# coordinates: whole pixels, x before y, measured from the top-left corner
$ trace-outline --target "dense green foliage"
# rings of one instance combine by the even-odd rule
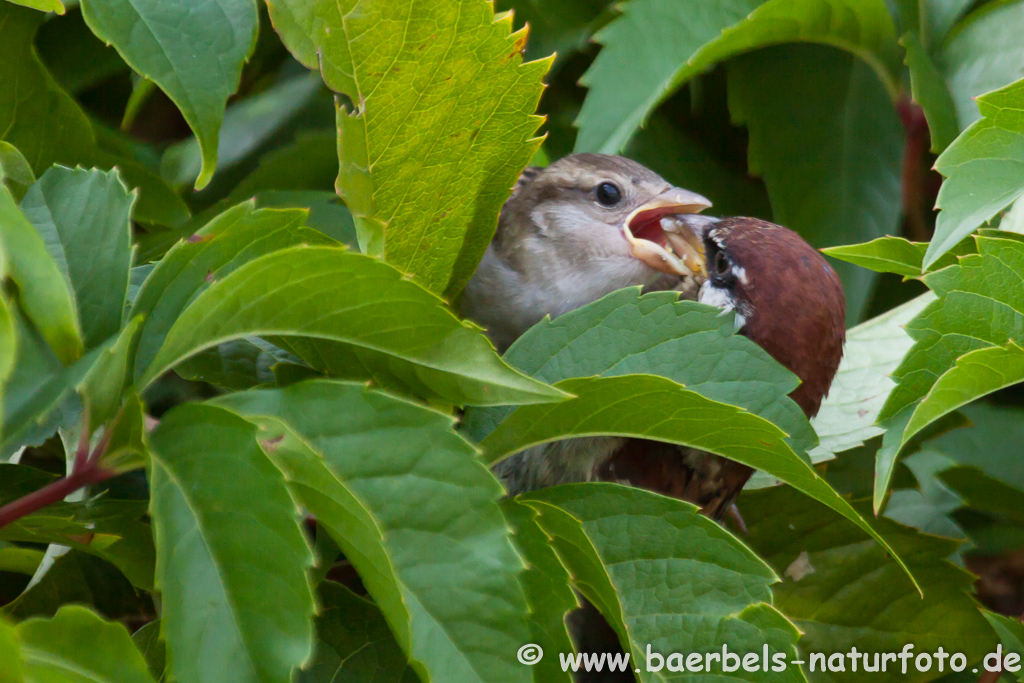
[[[570,681],[557,655],[573,651],[565,619],[582,594],[606,616],[642,681],[705,680],[703,674],[647,670],[646,653],[769,652],[806,660],[814,652],[961,651],[967,671],[746,670],[730,675],[742,681],[975,680],[988,651],[1024,649],[1024,578],[1019,569],[1024,550],[1024,121],[1024,0],[495,0],[78,0],[0,0],[0,683],[48,681],[264,683]],[[669,294],[625,289],[530,330],[502,356],[456,305],[494,233],[499,212],[522,168],[575,151],[623,153],[714,202],[713,214],[758,216],[790,226],[832,258],[846,288],[848,333],[843,362],[819,414],[809,421],[788,395],[800,381],[736,329],[731,314]],[[528,447],[568,437],[633,436],[698,447],[759,469],[738,502],[747,529],[712,522],[687,503],[613,483],[564,485],[508,499],[489,466]],[[516,658],[528,642],[548,653],[532,667]]]

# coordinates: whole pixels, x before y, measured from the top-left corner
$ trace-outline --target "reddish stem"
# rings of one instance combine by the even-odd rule
[[[107,471],[95,466],[88,466],[54,482],[40,489],[0,507],[0,529],[17,520],[52,504],[63,500],[66,496],[83,487],[103,481],[113,476],[113,472]]]
[[[88,412],[84,416],[82,434],[76,451],[71,474],[29,494],[0,507],[0,529],[32,513],[63,500],[70,494],[84,487],[107,480],[117,474],[100,466],[98,461],[106,451],[112,431],[108,428],[90,455],[89,449],[90,433],[88,429]]]

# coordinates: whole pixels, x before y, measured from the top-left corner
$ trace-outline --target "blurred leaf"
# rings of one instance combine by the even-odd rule
[[[639,668],[641,681],[662,681],[677,678],[664,671],[654,676],[648,670],[653,662],[645,658],[647,648],[659,654],[720,652],[724,643],[734,652],[779,652],[794,660],[797,629],[773,607],[769,586],[779,580],[772,570],[737,539],[690,504],[637,489],[608,484],[585,484],[554,487],[534,492],[518,500],[537,509],[540,524],[552,538],[555,549],[568,568],[578,589],[602,611]],[[799,666],[789,666],[783,673],[746,670],[725,676],[720,665],[714,670],[720,677],[748,681],[805,681]],[[717,678],[709,672],[696,676],[686,678]]]
[[[317,618],[317,633],[318,639],[315,659],[298,675],[298,683],[333,683],[337,681],[364,681],[376,683],[418,683],[419,679],[406,660],[379,609],[369,600],[359,597],[340,584],[327,581],[320,586],[321,613]]]
[[[48,570],[13,601],[3,607],[3,614],[17,620],[33,617],[51,617],[69,603],[85,604],[90,606],[108,618],[114,619],[128,616],[133,617],[148,608],[135,588],[114,566],[103,560],[75,550],[58,555]]]
[[[568,682],[572,680],[569,674],[562,669],[556,653],[572,653],[574,648],[565,623],[567,613],[580,605],[570,585],[571,577],[552,546],[551,541],[540,525],[537,511],[519,499],[507,499],[500,503],[506,519],[514,529],[516,548],[528,566],[520,578],[525,591],[529,608],[530,642],[539,645],[547,656],[532,666],[533,679],[540,683]]]
[[[330,240],[319,233],[302,227],[307,212],[300,210],[256,210],[252,201],[225,210],[186,240],[180,241],[169,251],[143,283],[131,310],[131,316],[146,316],[135,355],[134,376],[137,383],[154,358],[182,311],[214,282],[221,280],[247,262],[284,248],[301,244],[332,244]]]
[[[28,162],[18,149],[9,143],[0,141],[0,183],[6,186],[15,201],[20,202],[28,188],[35,183],[36,179],[31,167]]]
[[[6,504],[33,491],[53,482],[58,476],[23,464],[0,463],[0,505]]]
[[[136,334],[142,321],[142,316],[137,316],[130,321],[117,336],[99,350],[94,362],[78,387],[79,393],[89,409],[89,429],[94,430],[112,418],[122,406],[124,388],[130,383],[131,375],[130,361]]]
[[[1024,649],[1024,627],[1019,620],[1012,619],[983,609],[982,613],[998,636],[1007,654],[1012,653],[1019,655]],[[1014,675],[1018,681],[1024,681],[1024,675],[1021,671],[1019,661],[1016,661],[1017,670]]]
[[[956,111],[960,129],[965,129],[979,118],[980,103],[975,102],[976,97],[1004,87],[1024,76],[1024,51],[1019,40],[1020,31],[1024,28],[1024,5],[1018,2],[990,3],[974,12],[959,24],[937,55],[938,66],[945,75]]]
[[[294,142],[263,154],[259,159],[259,166],[234,188],[226,201],[231,204],[246,200],[258,193],[269,190],[319,190],[334,193],[334,187],[339,171],[339,164],[337,152],[337,130],[300,132]]]
[[[165,644],[160,638],[160,620],[155,620],[145,625],[132,634],[132,641],[145,660],[150,674],[157,683],[162,683],[165,679],[165,665],[166,657]]]
[[[905,63],[909,71],[913,100],[922,107],[928,126],[930,137],[930,150],[935,153],[941,153],[957,136],[961,129],[957,121],[955,105],[943,75],[935,64],[916,33],[908,32],[899,40],[906,50]]]
[[[752,173],[764,177],[776,222],[797,231],[815,247],[853,243],[897,232],[901,208],[900,185],[904,132],[890,98],[869,67],[852,56],[827,47],[795,45],[775,48],[729,62],[729,107],[733,119],[746,125],[750,134],[748,161]],[[875,275],[840,263],[836,269],[842,280],[846,296],[848,325],[860,320]],[[764,84],[776,84],[768,90]]]
[[[623,15],[598,33],[595,39],[605,46],[580,83],[591,88],[576,123],[579,130],[575,151],[614,153],[621,151],[659,103],[690,79],[729,57],[767,46],[793,42],[823,43],[848,50],[867,62],[892,91],[898,50],[893,23],[882,0],[726,0],[710,4],[696,0],[639,0],[623,5]],[[792,70],[783,81],[771,81],[781,86],[801,73]]]
[[[39,60],[32,43],[36,31],[46,18],[44,14],[19,7],[7,2],[0,2],[0,64],[5,65],[0,72],[0,130],[2,139],[17,147],[29,162],[37,175],[42,174],[55,162],[81,159],[93,150],[95,144],[91,126],[85,114],[70,96],[60,88]]]
[[[931,293],[926,293],[904,304],[848,330],[842,359],[837,373],[819,412],[811,422],[820,440],[820,445],[809,454],[816,463],[831,456],[858,446],[885,430],[876,424],[878,414],[896,383],[888,376],[896,369],[913,345],[913,340],[902,328],[935,299]]]
[[[59,502],[24,517],[0,529],[0,538],[11,541],[63,545],[105,560],[116,567],[135,586],[146,591],[153,591],[154,554],[151,527],[139,519],[145,514],[145,505],[137,501],[122,501],[102,498],[78,502]]]
[[[72,11],[61,18],[50,18],[40,29],[35,42],[41,59],[57,82],[70,93],[77,94],[97,85],[118,74],[128,72],[129,68],[113,48],[105,44],[93,34],[84,21],[81,11]]]
[[[14,281],[18,288],[17,297],[25,314],[63,363],[70,363],[81,355],[83,349],[79,321],[69,283],[49,253],[40,235],[18,208],[6,187],[0,185],[0,273]]]
[[[295,356],[256,336],[227,342],[205,350],[189,358],[177,365],[175,370],[180,376],[193,381],[203,381],[225,389],[242,390],[261,384],[274,384],[273,367],[279,363],[292,363],[300,361]]]
[[[973,425],[972,429],[959,429],[943,435],[929,444],[962,464],[978,468],[988,476],[1014,486],[1020,486],[1024,479],[1024,458],[1019,458],[1020,444],[1024,442],[1024,422],[1021,418],[1021,411],[1018,407],[989,405],[982,401],[963,408],[963,412]]]
[[[145,417],[145,407],[136,393],[132,390],[126,398],[123,406],[113,422],[106,427],[110,432],[108,445],[99,462],[100,467],[120,473],[143,467],[148,463],[148,450],[146,444]]]
[[[31,619],[16,627],[22,644],[22,662],[28,681],[88,681],[98,683],[153,683],[144,661],[123,625],[105,621],[88,609],[78,606],[65,606],[51,619]]]
[[[865,541],[860,531],[839,515],[807,502],[783,487],[744,493],[738,504],[748,526],[747,543],[783,576],[783,582],[773,589],[777,606],[803,633],[798,646],[805,661],[811,653],[847,653],[852,646],[866,653],[898,652],[909,642],[918,651],[935,652],[940,645],[948,652],[963,652],[971,665],[977,662],[994,644],[970,593],[974,577],[945,560],[960,543],[923,534],[883,519],[871,522],[907,562],[923,588],[923,597],[904,580],[897,567],[885,561],[881,548]],[[810,674],[810,681],[925,681],[935,679],[935,671],[919,672],[912,665],[904,675],[895,664],[886,672],[864,672],[826,673]]]
[[[21,203],[22,211],[42,237],[48,252],[72,286],[86,348],[91,348],[115,334],[121,326],[132,259],[131,238],[131,213],[137,195],[128,191],[116,171],[104,172],[96,170],[70,169],[58,166],[46,171],[28,191]]]
[[[271,459],[284,471],[292,491],[337,542],[384,613],[398,641],[424,679],[443,681],[526,681],[530,671],[510,658],[527,636],[526,605],[518,579],[523,567],[513,548],[510,532],[496,503],[502,494],[500,485],[481,464],[473,447],[452,430],[452,417],[353,383],[310,381],[281,390],[256,390],[224,396],[215,402],[260,424],[259,438]]]
[[[619,377],[578,378],[561,381],[555,386],[576,395],[563,403],[520,407],[480,444],[486,462],[491,463],[531,446],[570,437],[611,435],[626,436],[679,444],[710,452],[764,471],[835,510],[859,526],[887,549],[889,545],[817,473],[786,444],[784,433],[772,423],[733,406],[714,402],[667,379],[646,375],[627,375]],[[891,553],[897,563],[904,568],[901,558]]]
[[[233,166],[255,152],[272,135],[293,117],[308,103],[309,99],[323,84],[319,76],[307,74],[283,81],[254,96],[242,100],[227,108],[220,130],[217,157],[218,170],[223,171]],[[201,175],[204,160],[199,139],[194,137],[170,146],[163,154],[161,166],[162,175],[176,185],[192,183]]]
[[[13,3],[45,12],[55,12],[58,14],[65,14],[65,8],[61,0],[9,0]]]
[[[922,0],[917,0],[921,6],[923,23],[928,40],[926,44],[932,49],[941,44],[955,24],[974,4],[974,0]]]
[[[1007,345],[976,349],[957,358],[955,365],[938,378],[915,409],[903,435],[904,443],[926,426],[943,416],[976,399],[1003,388],[1024,381],[1024,350],[1011,340]]]
[[[314,69],[316,52],[326,85],[349,98],[353,108],[340,107],[338,113],[338,146],[342,169],[336,186],[356,220],[363,252],[383,256],[399,270],[413,274],[429,290],[455,297],[468,282],[495,231],[499,211],[519,175],[541,143],[534,135],[543,119],[534,115],[550,60],[522,64],[523,31],[511,34],[511,14],[495,20],[492,4],[483,0],[437,0],[430,2],[371,0],[357,3],[352,0],[313,6],[292,0],[271,4],[271,16],[285,43],[300,60]]]
[[[543,58],[556,53],[556,64],[574,52],[585,48],[594,30],[615,16],[616,10],[611,0],[562,0],[555,6],[540,0],[501,0],[495,4],[497,12],[513,10],[516,23],[528,25],[529,29],[526,45],[525,58],[531,60]]]
[[[485,405],[559,400],[562,393],[522,375],[503,364],[478,328],[460,321],[445,308],[444,302],[384,263],[334,247],[297,247],[280,250],[245,264],[201,293],[177,318],[162,347],[140,381],[142,387],[180,360],[215,344],[250,335],[312,336],[372,350],[387,360],[391,374],[419,378],[451,402]]]
[[[801,410],[788,396],[800,381],[751,340],[735,333],[733,315],[722,315],[721,309],[691,301],[678,301],[676,292],[658,292],[640,296],[640,288],[630,288],[611,293],[598,301],[551,320],[547,318],[531,328],[505,353],[503,360],[528,375],[549,384],[576,377],[647,374],[668,378],[711,400],[736,405],[771,422],[792,437],[793,446],[801,452],[815,445],[816,438]],[[482,441],[511,411],[510,407],[467,411],[463,427],[474,441]]]
[[[300,515],[287,490],[284,478],[257,445],[255,426],[222,409],[186,403],[164,416],[151,437],[151,509],[157,553],[156,585],[162,596],[162,630],[167,643],[171,678],[190,681],[285,681],[312,655],[314,600],[306,572],[313,564],[313,556],[300,527]]]
[[[1020,484],[1013,486],[991,477],[974,467],[958,466],[943,471],[937,476],[961,497],[967,505],[973,509],[991,514],[1024,525],[1024,491]]]
[[[654,114],[646,128],[638,131],[624,154],[646,165],[674,185],[688,189],[704,196],[714,198],[713,212],[718,215],[749,216],[770,219],[772,215],[769,200],[763,184],[747,175],[742,163],[736,167],[729,165],[712,153],[702,135],[681,127],[666,116]]]
[[[31,577],[35,574],[44,556],[43,552],[35,549],[19,547],[5,542],[0,542],[0,571],[25,574]],[[4,661],[1,657],[0,661]]]
[[[946,178],[941,186],[936,204],[941,210],[937,217],[935,233],[925,258],[925,266],[929,267],[961,240],[1024,194],[1024,187],[1019,170],[1024,154],[1024,82],[1018,82],[997,91],[980,96],[976,101],[983,118],[975,122],[954,141],[936,161],[935,168]],[[1018,6],[1024,11],[1024,2]]]
[[[213,174],[217,160],[218,138],[227,99],[238,87],[242,66],[255,46],[258,23],[257,7],[251,0],[224,0],[196,5],[164,2],[160,0],[83,0],[82,9],[86,22],[98,37],[114,46],[127,63],[138,73],[156,83],[175,102],[199,140],[203,149],[202,170],[196,182],[197,190],[206,185]]]
[[[21,663],[20,642],[16,629],[5,620],[0,619],[0,661],[5,662],[5,666],[0,670],[0,683],[23,683],[24,681]]]

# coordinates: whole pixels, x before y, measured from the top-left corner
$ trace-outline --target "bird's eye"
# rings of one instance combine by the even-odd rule
[[[729,273],[731,266],[728,257],[723,252],[719,251],[715,253],[714,262],[714,271],[716,276],[723,277]]]
[[[621,191],[615,184],[608,182],[604,182],[597,186],[596,191],[596,197],[599,203],[607,207],[613,206],[617,204],[621,201]]]

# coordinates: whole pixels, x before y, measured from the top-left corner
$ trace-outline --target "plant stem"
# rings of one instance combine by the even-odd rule
[[[0,507],[0,528],[54,503],[62,501],[66,496],[83,487],[103,481],[111,477],[114,473],[101,468],[94,464],[89,464],[83,468],[74,470],[69,476],[60,479],[40,489]]]

